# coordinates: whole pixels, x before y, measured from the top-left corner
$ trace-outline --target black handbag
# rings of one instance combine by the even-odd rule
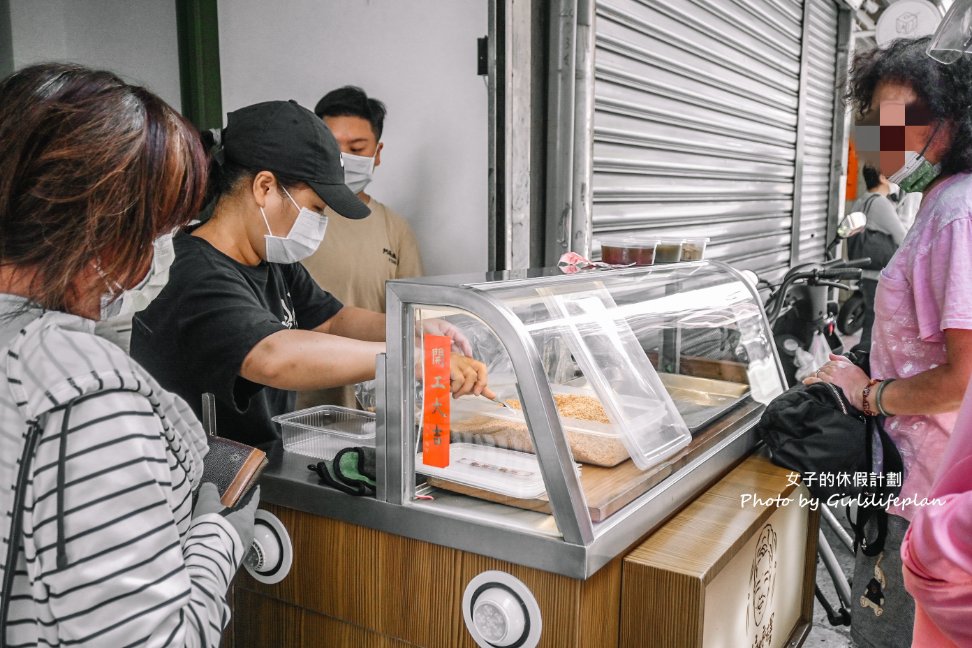
[[[888,474],[902,475],[903,466],[900,454],[882,426],[883,417],[869,417],[851,405],[841,390],[828,382],[809,385],[798,384],[769,403],[756,427],[757,433],[770,450],[775,464],[802,474],[811,494],[823,502],[833,502],[844,496],[856,498],[859,504],[857,520],[853,522],[855,541],[867,555],[876,555],[883,547],[887,524],[886,502],[900,492],[900,483],[889,484]],[[871,539],[864,537],[864,527],[869,519],[875,519],[879,529],[878,535]],[[863,472],[868,478],[862,483],[856,480],[822,479],[821,476],[856,476]],[[874,447],[879,447],[879,458],[875,460]]]

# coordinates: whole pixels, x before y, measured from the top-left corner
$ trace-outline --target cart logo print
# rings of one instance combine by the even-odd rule
[[[756,545],[750,576],[750,589],[747,610],[747,630],[752,639],[752,648],[769,648],[772,644],[773,625],[775,613],[771,612],[776,582],[778,541],[777,534],[771,524],[766,524],[760,533]]]

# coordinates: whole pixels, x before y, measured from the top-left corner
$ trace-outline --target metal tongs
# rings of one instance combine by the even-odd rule
[[[484,395],[485,394],[480,394],[480,396],[490,401],[500,405],[502,407],[513,411],[513,408],[505,402],[497,398],[490,398]]]

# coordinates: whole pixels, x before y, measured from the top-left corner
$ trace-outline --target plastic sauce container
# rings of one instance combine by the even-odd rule
[[[627,236],[606,236],[599,238],[601,245],[601,257],[603,262],[613,265],[654,265],[656,240],[652,239]]]
[[[682,242],[681,257],[681,261],[698,261],[703,259],[706,247],[710,239],[707,236],[702,238],[687,238]]]
[[[682,245],[683,241],[680,239],[658,239],[655,252],[655,263],[676,263],[682,260]]]

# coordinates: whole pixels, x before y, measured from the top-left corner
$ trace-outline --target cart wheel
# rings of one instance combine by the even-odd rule
[[[840,308],[837,318],[837,326],[841,333],[845,335],[851,335],[861,330],[863,327],[864,316],[866,308],[863,295],[859,292],[856,292],[848,298]]]

